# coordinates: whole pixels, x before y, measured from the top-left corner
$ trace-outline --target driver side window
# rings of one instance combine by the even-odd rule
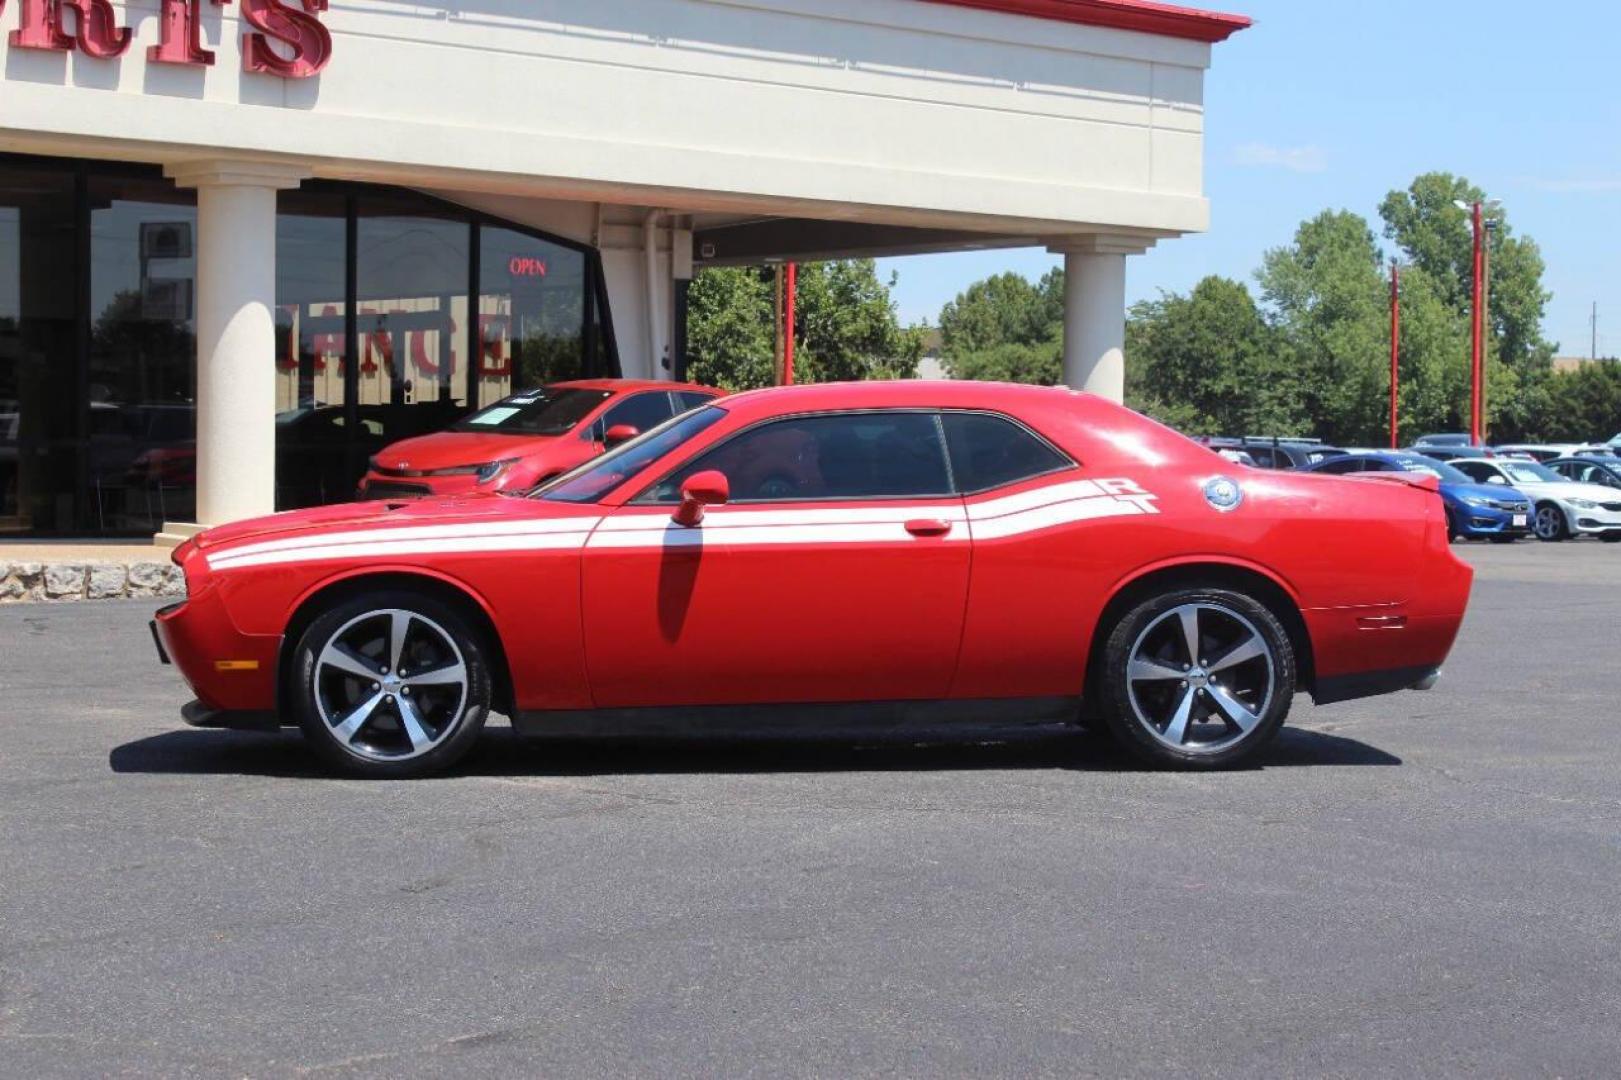
[[[931,412],[872,412],[794,417],[764,423],[740,434],[677,470],[638,499],[638,503],[675,504],[686,479],[698,472],[716,470],[726,475],[731,487],[730,503],[853,500],[878,497],[919,498],[951,495],[951,485],[939,423]]]

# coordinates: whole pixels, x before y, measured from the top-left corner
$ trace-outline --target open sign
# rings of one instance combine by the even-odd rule
[[[545,260],[531,257],[514,256],[509,262],[509,273],[514,277],[545,277],[549,271]]]

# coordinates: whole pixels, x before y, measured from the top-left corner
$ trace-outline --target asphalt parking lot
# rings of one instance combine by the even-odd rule
[[[1621,695],[1621,547],[1588,543],[1460,548],[1480,569],[1470,618],[1438,689],[1313,710],[1305,698],[1262,769],[1203,777],[1138,771],[1098,737],[1041,733],[991,743],[623,746],[521,744],[501,730],[455,778],[414,783],[358,783],[322,777],[295,737],[187,731],[178,722],[179,678],[154,663],[143,602],[0,608],[0,1075],[335,1075],[1064,1074],[1612,1075],[1621,1056]]]

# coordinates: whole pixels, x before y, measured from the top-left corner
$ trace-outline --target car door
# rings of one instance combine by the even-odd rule
[[[946,696],[954,673],[968,586],[970,546],[961,499],[953,493],[939,417],[930,410],[871,410],[784,417],[762,422],[712,446],[605,516],[583,553],[584,637],[593,696],[599,707],[934,699]],[[672,522],[683,480],[707,469],[727,475],[731,490],[729,504],[711,508],[695,528]]]

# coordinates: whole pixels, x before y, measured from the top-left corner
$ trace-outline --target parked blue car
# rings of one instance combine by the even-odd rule
[[[1368,472],[1412,472],[1437,476],[1440,482],[1439,492],[1444,502],[1450,538],[1487,538],[1495,542],[1509,543],[1529,534],[1532,508],[1529,498],[1514,489],[1478,483],[1453,466],[1427,456],[1402,451],[1352,453],[1315,464],[1304,471],[1346,475]]]

